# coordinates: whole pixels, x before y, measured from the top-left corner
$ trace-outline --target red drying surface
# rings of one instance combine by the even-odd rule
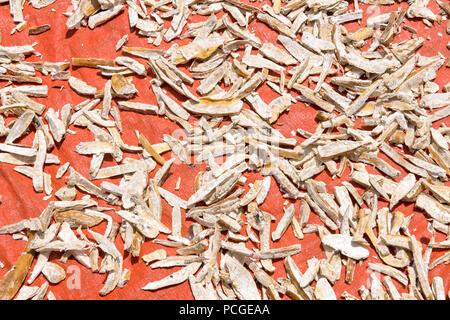
[[[8,36],[14,26],[9,11],[9,6],[0,6],[0,30],[2,34],[1,45],[7,46],[31,44],[37,42],[35,49],[43,55],[42,60],[51,62],[70,61],[72,57],[84,57],[112,59],[122,54],[114,49],[117,42],[123,35],[128,34],[130,39],[127,46],[148,47],[147,39],[136,35],[135,30],[130,30],[126,8],[117,18],[93,30],[86,27],[73,31],[68,31],[65,24],[67,18],[61,14],[71,10],[69,2],[60,0],[46,8],[37,10],[25,3],[24,17],[29,27],[47,24],[52,25],[49,32],[30,37],[27,30]],[[188,282],[153,292],[140,290],[145,284],[168,275],[181,268],[155,269],[148,268],[143,261],[125,253],[124,267],[131,270],[131,281],[123,288],[117,288],[104,298],[98,295],[106,275],[92,272],[71,259],[65,264],[59,262],[60,253],[52,253],[50,260],[61,265],[71,272],[63,282],[49,287],[58,299],[193,299]],[[58,200],[54,196],[47,201],[43,201],[44,194],[34,193],[31,180],[13,170],[14,166],[0,163],[0,226],[27,218],[38,217],[49,201]],[[121,115],[124,131],[122,137],[126,144],[139,144],[134,132],[135,128],[143,133],[151,143],[161,143],[163,134],[173,134],[179,127],[170,121],[158,116],[142,115],[121,110]],[[74,150],[78,142],[93,140],[92,134],[87,130],[71,127],[77,135],[67,134],[65,140],[51,152],[61,158],[61,164],[69,161],[74,168],[87,178],[89,170],[90,157],[77,155]],[[317,124],[314,119],[317,109],[297,103],[281,116],[275,125],[286,137],[291,137],[291,131],[300,128],[313,132]],[[448,56],[448,36],[445,32],[446,21],[429,29],[420,20],[414,21],[407,20],[405,24],[416,28],[419,36],[428,39],[418,53],[426,56],[433,56],[439,53]],[[163,187],[186,200],[193,192],[194,177],[201,170],[205,170],[205,164],[196,164],[196,168],[189,168],[183,164],[175,164]],[[49,87],[48,98],[36,100],[58,111],[66,103],[75,105],[86,99],[71,91],[66,81],[51,81],[49,76],[45,77],[38,74]],[[368,287],[370,270],[366,269],[369,262],[381,262],[371,246],[369,258],[357,264],[352,285],[344,283],[344,266],[340,279],[333,287],[338,297],[345,291],[356,296],[361,285]],[[25,246],[25,241],[15,240],[9,235],[0,235],[0,261],[6,265],[0,272],[0,278],[9,270]],[[325,257],[317,234],[305,234],[300,253],[292,257],[303,273],[307,267],[306,261],[314,256],[320,259]],[[427,220],[422,212],[414,211],[414,204],[401,204],[396,208],[407,215],[414,214],[409,229],[424,246],[429,242],[431,235],[427,230]],[[269,212],[279,219],[282,215],[284,201],[276,183],[272,178],[272,186],[268,197],[261,209]],[[132,101],[157,104],[148,83],[152,77],[150,73],[147,78],[134,77],[134,83],[139,93]],[[71,68],[72,75],[86,81],[99,89],[103,87],[107,79],[100,76],[98,70],[86,68]],[[248,27],[263,41],[276,43],[277,34],[264,24],[254,21]],[[450,288],[449,266],[441,264],[429,272],[430,281],[435,276],[443,276],[446,293]],[[399,6],[361,6],[364,11],[363,26],[368,17],[394,10]],[[348,181],[348,167],[343,178],[332,180],[325,171],[314,179],[326,182],[329,194],[342,181]],[[290,245],[299,242],[289,227],[284,236],[277,242],[270,245],[274,248]],[[51,175],[54,192],[65,185],[65,177],[56,181],[54,177],[59,166],[47,165],[44,170]],[[142,245],[141,256],[160,248],[166,249],[169,255],[175,255],[176,251],[147,241]],[[267,103],[278,96],[267,85],[257,90]],[[436,82],[441,87],[448,82],[450,71],[444,67],[437,74]],[[171,226],[171,208],[163,199],[163,212],[162,223]],[[273,279],[286,276],[282,260],[273,262],[276,268]],[[380,156],[402,172],[397,182],[405,176],[405,171],[380,152]],[[401,41],[412,37],[409,32],[403,31],[393,42]],[[261,177],[259,173],[246,173],[249,183]],[[208,17],[190,16],[187,23],[203,21]],[[79,273],[80,289],[71,287],[75,275]],[[34,136],[32,132],[19,143],[30,145]],[[344,24],[350,32],[360,27],[356,22]],[[123,240],[119,236],[115,239],[117,248],[123,253]],[[443,254],[443,250],[435,249],[431,256],[431,261]],[[182,180],[180,191],[173,191],[179,176]],[[321,223],[317,216],[312,213],[309,223]],[[41,285],[45,280],[41,274],[32,285]],[[434,13],[439,10],[435,2],[431,1],[429,7]],[[406,288],[394,280],[396,286],[400,292],[407,292]],[[103,233],[105,222],[92,229]],[[102,166],[114,165],[114,161],[108,158]],[[172,44],[163,42],[159,48],[168,49]],[[444,119],[432,125],[436,128],[444,121],[449,125],[448,120]],[[444,240],[443,234],[437,232],[436,241]],[[187,227],[193,221],[187,221],[182,234],[186,235]],[[380,174],[377,170],[367,166],[367,171]],[[27,61],[38,61],[40,57],[32,56]],[[300,200],[293,202],[298,213]],[[180,100],[171,90],[165,87],[169,94]],[[112,213],[113,220],[120,221],[119,217]],[[183,44],[191,40],[186,39],[176,42]],[[405,11],[408,5],[401,2],[401,6]],[[108,180],[117,184],[119,178]],[[77,200],[85,194],[78,192]],[[163,155],[167,160],[171,155],[167,153]],[[6,82],[0,82],[0,88],[5,86]],[[160,165],[149,175],[153,176]],[[123,156],[137,157],[131,153]],[[388,205],[381,201],[379,207]],[[300,143],[304,139],[296,136]],[[63,89],[53,87],[64,85]],[[265,3],[252,3],[259,6]],[[273,222],[272,230],[277,226]],[[169,27],[170,21],[164,26]]]

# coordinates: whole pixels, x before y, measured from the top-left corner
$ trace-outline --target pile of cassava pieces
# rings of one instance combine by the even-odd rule
[[[114,244],[119,233],[124,250],[150,264],[149,273],[156,268],[182,267],[169,276],[146,284],[142,290],[154,290],[188,281],[195,299],[279,299],[286,296],[293,299],[447,299],[443,277],[429,277],[429,271],[441,263],[449,264],[450,187],[445,184],[450,173],[449,128],[433,124],[450,116],[450,85],[441,88],[433,81],[446,60],[439,52],[429,58],[415,52],[427,41],[405,22],[415,17],[432,27],[447,22],[450,6],[438,1],[442,11],[432,13],[426,0],[413,0],[402,10],[371,16],[364,27],[350,34],[344,24],[362,19],[365,14],[356,1],[328,0],[295,0],[253,5],[234,0],[126,0],[72,0],[73,12],[66,13],[68,29],[95,28],[125,11],[132,31],[148,38],[148,48],[127,47],[128,34],[115,47],[127,55],[111,60],[96,58],[72,58],[71,62],[27,62],[27,57],[36,53],[32,45],[0,47],[0,81],[11,83],[0,90],[0,162],[12,165],[15,171],[30,178],[36,192],[58,197],[39,215],[0,228],[0,233],[27,240],[26,249],[0,281],[0,299],[55,299],[48,287],[66,278],[64,267],[47,260],[52,252],[61,252],[61,263],[72,257],[87,269],[107,275],[100,296],[125,285],[133,274],[123,266],[123,255]],[[151,144],[143,133],[136,132],[140,145],[128,145],[120,136],[135,129],[121,126],[121,110],[134,111],[147,118],[167,117],[185,130],[187,138],[182,141],[166,133],[158,144]],[[63,143],[67,133],[74,134],[73,126],[92,132],[94,140],[78,142],[75,152],[91,157],[89,177],[82,176],[70,163],[62,164],[54,178],[44,171],[48,165],[61,164],[53,152],[55,143]],[[192,195],[186,201],[163,187],[175,159],[191,166],[193,161],[207,161],[207,170],[197,175]],[[67,81],[71,89],[89,99],[78,105],[66,104],[56,111],[32,99],[49,94],[38,73]],[[274,127],[280,114],[298,112],[304,108],[318,108],[315,132],[293,127],[302,140],[285,137]],[[344,273],[346,283],[351,283],[359,262],[369,257],[368,247],[374,248],[381,263],[369,263],[369,287],[361,286],[357,297],[345,292],[338,296],[332,287]],[[326,258],[309,257],[307,270],[301,270],[294,261],[306,233],[318,233]],[[300,202],[300,212],[286,205],[279,219],[260,209],[272,185],[278,187],[285,198]],[[70,66],[96,68],[108,80],[102,89],[70,75]],[[425,248],[408,227],[412,215],[425,215],[432,238]],[[146,77],[158,105],[132,101],[138,92],[132,82],[134,76]],[[276,45],[262,41],[247,29],[250,22],[267,25],[278,33]],[[8,1],[17,32],[26,29],[20,0]],[[325,183],[313,179],[323,171],[344,181],[329,194]],[[161,223],[163,198],[172,208],[170,227]],[[256,90],[267,84],[279,97],[266,102]],[[273,279],[273,261],[283,259],[286,277]],[[296,240],[288,247],[276,246],[290,226]],[[162,42],[189,38],[187,45],[173,44],[167,52],[156,48]],[[407,216],[395,208],[402,202],[414,203],[415,212]],[[244,189],[247,171],[258,171],[262,177]],[[161,248],[149,253],[141,253],[142,242],[150,240]],[[67,185],[53,193],[52,181],[66,175]],[[31,146],[16,144],[17,140],[28,134],[35,136]],[[56,0],[30,0],[31,5],[39,9]],[[360,0],[361,4],[394,4],[393,0]],[[31,35],[47,31],[51,25],[28,28]],[[48,282],[41,286],[31,285],[42,272]],[[104,235],[89,229],[106,221]],[[393,42],[401,31],[410,34],[409,40]],[[97,180],[121,176],[120,185]],[[204,22],[187,23],[192,15],[205,16]],[[161,246],[176,248],[176,255],[169,256]],[[309,223],[311,212],[320,218],[320,224]],[[444,253],[432,262],[430,258],[433,249]],[[105,167],[104,159],[111,156],[117,164]],[[185,231],[182,210],[192,223]],[[447,240],[435,242],[436,233],[447,235]],[[408,287],[408,293],[398,293],[399,284]],[[375,175],[366,171],[366,166],[377,168]],[[380,153],[389,158],[395,166],[381,159]],[[352,168],[349,176],[342,176],[346,167]],[[123,157],[124,153],[136,153],[136,158]],[[148,173],[160,166],[151,180]],[[99,198],[112,206],[99,206]],[[402,178],[397,166],[408,172]],[[77,200],[77,190],[87,194]],[[168,161],[161,155],[174,154]],[[214,159],[224,157],[220,166]],[[122,223],[112,222],[119,215]],[[198,89],[191,87],[198,80]]]

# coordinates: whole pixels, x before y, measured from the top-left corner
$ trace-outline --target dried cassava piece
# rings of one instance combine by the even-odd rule
[[[143,147],[159,164],[164,165],[165,161],[165,159],[160,156],[148,141],[142,133],[140,133],[138,137],[140,143]]]
[[[261,299],[260,295],[255,282],[249,271],[238,261],[234,258],[228,255],[224,255],[224,268],[228,271],[232,287],[238,297],[243,300],[257,300]]]
[[[276,228],[276,229],[272,234],[272,240],[275,241],[279,240],[283,235],[287,228],[291,222],[295,212],[294,205],[292,205],[287,208],[288,209],[284,209],[284,214]]]
[[[43,274],[50,283],[55,284],[59,283],[60,282],[65,279],[66,275],[64,269],[60,266],[56,264],[51,262],[47,262],[43,268],[42,271]]]
[[[160,260],[163,260],[167,258],[167,254],[165,250],[161,249],[160,249],[153,251],[153,252],[143,256],[142,258],[147,265],[152,262]]]
[[[80,227],[87,228],[92,227],[101,223],[103,219],[99,217],[95,216],[89,214],[84,211],[74,210],[68,210],[66,211],[58,211],[54,213],[54,217],[55,221],[63,223],[63,222],[67,222],[72,227],[77,227],[82,226]]]
[[[342,254],[347,256],[352,259],[357,260],[365,259],[369,256],[369,251],[363,246],[359,244],[352,241],[352,237],[343,235],[334,235],[330,234],[322,237],[322,243],[336,250],[339,250]]]
[[[167,277],[157,281],[151,282],[146,285],[141,289],[146,290],[157,290],[157,289],[177,284],[181,283],[187,280],[189,276],[193,274],[200,268],[201,264],[200,262],[193,262],[179,271],[176,272]]]
[[[125,35],[120,39],[119,40],[116,45],[115,47],[116,51],[118,51],[128,42],[129,38],[129,37],[127,34]]]
[[[32,27],[29,28],[29,35],[37,35],[45,32],[49,30],[50,30],[51,26],[48,24],[46,24],[44,25]]]
[[[30,268],[35,255],[35,251],[28,248],[26,248],[23,252],[18,258],[15,263],[12,267],[0,280],[0,300],[11,300],[16,294],[19,290],[23,283],[27,275]],[[34,235],[32,232],[29,236],[28,241],[32,241]]]
[[[85,82],[79,79],[72,76],[71,76],[68,81],[69,85],[73,90],[82,95],[87,95],[91,96],[95,94],[97,90],[95,87],[89,85]]]

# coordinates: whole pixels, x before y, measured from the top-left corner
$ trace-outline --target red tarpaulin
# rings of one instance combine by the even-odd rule
[[[28,36],[28,29],[9,35],[14,26],[8,5],[0,5],[0,28],[2,36],[1,46],[13,46],[37,43],[35,48],[43,57],[31,56],[26,61],[44,61],[55,62],[70,61],[74,57],[114,59],[122,53],[114,51],[117,41],[125,34],[129,35],[128,47],[154,47],[129,27],[127,9],[111,21],[93,30],[83,27],[77,30],[68,31],[65,24],[67,19],[62,13],[72,10],[69,1],[60,0],[45,8],[38,10],[25,3],[24,8],[24,18],[28,23],[28,27],[50,24],[52,28],[47,32],[34,36]],[[131,279],[124,288],[117,288],[104,298],[98,295],[106,275],[91,272],[71,258],[64,264],[59,261],[61,254],[53,252],[50,260],[62,266],[70,272],[67,279],[56,285],[50,285],[50,289],[58,299],[191,299],[192,295],[187,282],[153,292],[140,290],[145,284],[168,275],[181,268],[151,269],[140,259],[134,258],[126,252],[124,256],[124,267],[131,270]],[[13,170],[14,166],[0,163],[0,193],[2,197],[0,208],[0,226],[28,218],[39,216],[51,200],[58,200],[53,196],[44,202],[45,194],[33,192],[32,180]],[[138,145],[135,130],[143,133],[152,144],[162,142],[163,134],[172,134],[180,128],[168,119],[154,115],[144,115],[121,110],[123,129],[122,137],[126,144]],[[93,140],[93,135],[87,130],[70,126],[77,134],[68,134],[61,144],[57,145],[52,152],[60,158],[62,164],[69,160],[73,168],[85,176],[89,176],[90,157],[78,155],[74,150],[79,142]],[[314,119],[317,109],[299,102],[282,115],[274,126],[286,137],[292,137],[291,132],[299,127],[314,133],[317,123]],[[405,19],[405,24],[417,29],[419,35],[427,40],[418,52],[425,56],[434,56],[440,53],[447,57],[449,52],[446,46],[449,38],[445,31],[446,21],[429,29],[420,20],[412,21]],[[314,256],[320,259],[326,257],[316,233],[308,234],[300,241],[293,236],[292,228],[288,228],[286,234],[277,242],[271,244],[272,248],[301,243],[301,252],[292,257],[303,273],[307,267],[306,261]],[[163,187],[184,199],[188,199],[193,192],[193,185],[196,174],[205,168],[205,163],[200,163],[191,168],[184,164],[175,164]],[[34,99],[58,111],[66,103],[75,105],[87,99],[70,90],[67,81],[51,81],[50,76],[39,75],[49,88],[48,97]],[[368,287],[370,271],[367,267],[368,262],[382,262],[371,246],[369,258],[357,264],[353,284],[344,283],[345,271],[343,266],[340,280],[333,286],[338,297],[345,291],[356,296],[361,285]],[[0,272],[0,278],[8,271],[25,247],[25,241],[11,239],[11,235],[0,235],[0,261],[6,265]],[[409,229],[424,246],[429,242],[431,235],[427,228],[427,220],[422,211],[414,211],[414,205],[402,203],[396,209],[408,215],[414,213]],[[286,200],[282,197],[276,182],[272,181],[271,190],[261,209],[271,213],[279,220],[283,214],[283,205]],[[101,76],[96,68],[70,68],[72,75],[102,90],[107,79]],[[150,86],[151,72],[146,78],[135,77],[133,82],[139,93],[132,101],[157,104]],[[365,13],[361,25],[355,22],[344,25],[350,32],[364,26],[367,18],[373,15],[392,11],[399,6],[361,6]],[[261,40],[281,45],[276,42],[277,34],[264,24],[254,21],[248,26]],[[326,171],[314,178],[326,183],[329,194],[342,181],[347,181],[351,169],[347,168],[342,178],[333,180]],[[444,280],[445,289],[449,290],[449,266],[442,264],[429,271],[429,279],[440,275]],[[54,192],[65,185],[65,177],[58,179],[54,178],[59,165],[46,165],[44,171],[51,175]],[[142,246],[141,256],[161,248],[165,249],[169,256],[176,254],[175,249],[161,246],[147,240]],[[266,103],[279,96],[266,85],[257,90]],[[441,87],[448,82],[450,71],[444,67],[437,74],[436,83]],[[163,211],[162,222],[167,226],[171,226],[171,208],[163,199]],[[274,261],[276,269],[273,275],[274,280],[286,276],[282,260]],[[380,152],[378,156],[403,173],[394,180],[399,181],[407,174],[404,170]],[[262,176],[258,173],[245,173],[247,185]],[[33,131],[18,143],[31,145],[34,135]],[[403,30],[394,43],[410,38],[412,34]],[[190,15],[188,23],[203,21],[209,17]],[[431,262],[446,251],[436,248],[431,255]],[[116,236],[116,247],[123,253],[122,237]],[[322,224],[316,214],[311,214],[309,223]],[[41,274],[32,285],[40,285],[46,280]],[[439,10],[434,0],[428,6],[436,14]],[[80,286],[74,288],[74,277],[79,272]],[[104,232],[106,223],[102,223],[92,230]],[[182,177],[180,191],[174,190],[178,177]],[[159,49],[168,49],[172,44],[163,41]],[[103,166],[115,165],[114,160],[107,158]],[[396,286],[400,292],[406,292],[406,288],[395,281]],[[164,87],[172,97],[182,102],[168,87]],[[435,129],[444,121],[448,124],[448,118],[432,124]],[[436,242],[446,239],[443,234],[437,233]],[[297,214],[301,200],[293,201]],[[183,236],[187,231],[187,227],[193,221],[187,221],[183,228]],[[109,211],[115,221],[122,220],[117,215]],[[368,172],[381,173],[367,165]],[[174,41],[184,45],[191,39]],[[384,207],[388,204],[380,200],[378,207]],[[258,6],[269,2],[265,1],[252,3]],[[408,5],[404,2],[399,5],[405,10]],[[6,85],[6,81],[0,81],[0,89]],[[120,178],[107,180],[117,184]],[[160,166],[149,174],[152,178]],[[78,190],[77,199],[85,195]],[[135,159],[137,154],[124,154]],[[171,153],[165,153],[164,158],[169,159]],[[297,135],[296,139],[300,142],[305,140]],[[8,117],[5,121],[10,122],[15,117]],[[271,230],[275,229],[277,222],[273,222]],[[166,21],[165,28],[170,25],[170,21]],[[191,122],[198,120],[191,116]],[[99,186],[101,181],[93,180]],[[99,200],[101,206],[107,204]],[[143,63],[143,59],[136,58]]]

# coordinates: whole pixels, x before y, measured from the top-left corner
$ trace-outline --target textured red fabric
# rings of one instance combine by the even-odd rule
[[[29,36],[27,29],[12,36],[8,35],[14,26],[7,5],[0,6],[0,29],[2,36],[1,45],[7,46],[37,43],[35,49],[42,54],[42,60],[51,62],[70,61],[72,57],[84,57],[113,59],[122,54],[114,49],[117,42],[123,35],[129,34],[128,46],[152,47],[144,37],[137,36],[134,30],[130,30],[126,8],[117,18],[93,30],[86,27],[70,32],[65,26],[66,18],[63,13],[71,10],[69,1],[60,0],[46,8],[37,11],[26,2],[23,14],[28,23],[28,27],[46,24],[51,24],[51,30],[40,35]],[[106,275],[92,272],[71,259],[65,264],[59,262],[60,254],[52,253],[52,261],[73,272],[72,266],[79,266],[80,289],[72,289],[69,283],[74,275],[70,274],[67,279],[57,285],[49,285],[57,299],[193,299],[188,282],[153,292],[140,290],[145,284],[171,274],[180,268],[160,269],[150,269],[143,261],[125,254],[124,267],[131,270],[131,281],[123,288],[117,288],[104,298],[98,294]],[[2,197],[0,205],[0,226],[27,218],[38,217],[50,200],[57,200],[54,196],[47,201],[43,200],[44,194],[34,193],[31,180],[13,170],[14,166],[0,163],[0,193]],[[162,142],[162,134],[172,134],[179,127],[170,121],[158,116],[143,115],[125,111],[120,111],[124,130],[122,137],[126,144],[138,145],[134,130],[136,129],[143,133],[151,143]],[[88,178],[90,157],[77,155],[74,150],[79,142],[94,139],[90,131],[72,127],[76,135],[67,134],[65,140],[52,151],[61,159],[61,164],[68,161],[79,172]],[[281,116],[275,126],[287,137],[291,137],[291,131],[300,128],[313,132],[317,125],[314,119],[317,109],[299,102]],[[406,24],[418,29],[418,35],[428,39],[418,53],[428,56],[434,56],[439,52],[448,57],[448,51],[446,47],[449,38],[445,31],[446,21],[431,28],[426,27],[420,20],[412,21],[407,20]],[[205,164],[196,164],[196,168],[189,168],[185,165],[175,164],[163,187],[186,200],[193,192],[194,177],[201,170],[205,170]],[[65,81],[51,81],[49,76],[45,77],[38,74],[49,87],[48,98],[36,100],[57,110],[67,103],[74,105],[86,99],[73,92]],[[340,279],[333,287],[338,297],[345,291],[356,296],[361,285],[369,286],[369,275],[371,271],[367,269],[368,262],[381,262],[372,248],[369,258],[357,264],[353,284],[344,283],[344,266]],[[25,246],[25,241],[14,240],[8,235],[0,235],[0,261],[6,265],[0,272],[0,278],[9,270]],[[292,257],[303,273],[307,267],[306,261],[314,256],[320,259],[325,257],[317,234],[306,234],[301,243],[301,253]],[[421,211],[414,211],[413,204],[402,204],[396,208],[408,215],[414,213],[409,229],[425,247],[431,236],[427,229],[427,219]],[[261,209],[269,212],[279,219],[282,215],[284,201],[276,183],[272,179],[272,186],[268,197]],[[132,101],[157,104],[149,85],[151,74],[146,78],[135,77],[134,83],[139,93]],[[100,76],[96,69],[82,68],[71,68],[71,74],[101,89],[107,79]],[[275,43],[277,34],[262,23],[254,21],[248,27],[263,41]],[[399,6],[361,6],[365,13],[361,26],[365,25],[365,20],[372,15],[388,12]],[[449,290],[449,265],[440,265],[429,272],[430,281],[435,276],[443,276],[445,289]],[[342,179],[332,180],[325,171],[314,179],[327,182],[328,192],[332,193],[334,186],[339,185],[342,180],[348,181],[348,167]],[[59,166],[47,165],[44,170],[51,175],[54,192],[65,185],[65,177],[56,181],[54,177]],[[284,237],[270,246],[280,247],[298,243],[289,227]],[[147,241],[142,245],[141,256],[162,247],[171,255],[175,255],[176,251]],[[263,86],[257,90],[267,103],[278,96],[269,87]],[[449,69],[444,67],[438,73],[435,82],[441,86],[447,83],[450,75]],[[163,200],[163,224],[171,226],[171,207]],[[274,261],[276,268],[273,279],[286,276],[282,261]],[[406,175],[405,171],[380,152],[380,156],[402,172],[396,182]],[[259,173],[246,173],[249,183],[261,177]],[[410,38],[410,32],[403,31],[394,42]],[[188,23],[203,21],[208,17],[190,16]],[[31,144],[34,136],[32,132],[19,143]],[[360,27],[357,22],[345,24],[350,32]],[[435,249],[432,254],[431,261],[443,254],[443,250]],[[123,252],[123,244],[119,235],[116,240],[117,249]],[[312,213],[309,223],[321,223],[317,216]],[[41,274],[32,285],[41,285],[45,280]],[[435,1],[431,1],[429,6],[435,13],[439,10]],[[174,191],[178,177],[182,179],[181,190]],[[107,225],[103,223],[93,229],[102,233]],[[173,98],[180,99],[169,88],[164,87]],[[192,221],[187,221],[183,229],[184,236]],[[394,281],[400,292],[407,291],[398,282]],[[102,166],[114,165],[113,159],[108,159]],[[159,48],[167,49],[172,45],[163,42]],[[444,121],[449,125],[447,118],[432,125],[436,128]],[[444,241],[444,236],[438,232],[436,241]],[[32,56],[27,61],[38,61],[40,57]],[[265,1],[252,3],[258,6],[270,2]],[[120,221],[119,217],[110,211],[115,221]],[[293,202],[298,214],[299,201]],[[405,10],[408,6],[404,2],[399,5]],[[186,39],[176,42],[183,44],[190,40]],[[368,166],[370,172],[380,172]],[[109,179],[116,184],[121,179]],[[7,82],[1,81],[0,88],[5,86]],[[385,202],[380,202],[379,207],[387,206]],[[78,192],[77,200],[85,194]],[[299,142],[304,141],[301,137],[295,136]],[[136,157],[133,153],[123,156]],[[159,167],[151,173],[152,177]],[[272,230],[277,226],[273,222]],[[101,181],[94,181],[98,186]],[[168,153],[163,156],[168,159]]]

